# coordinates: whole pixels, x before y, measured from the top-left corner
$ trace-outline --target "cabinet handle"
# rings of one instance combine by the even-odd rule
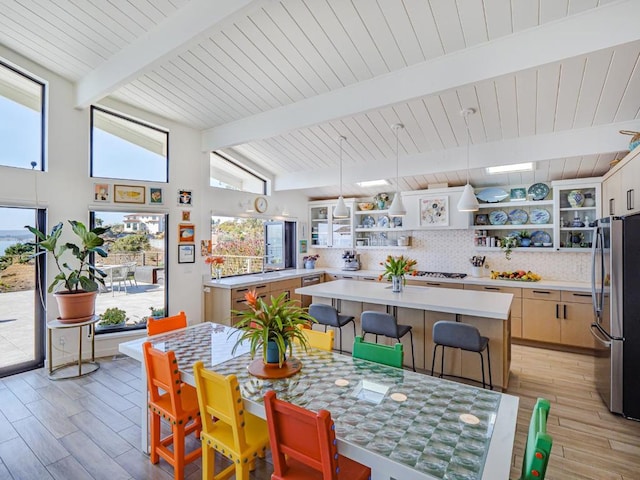
[[[267,288],[267,285],[265,284],[263,285],[256,285],[255,287],[256,291],[258,289],[263,289]]]
[[[557,319],[561,318],[559,316],[559,304],[556,304],[556,311],[555,318]]]
[[[590,294],[585,294],[587,293],[582,294],[578,293],[573,293],[572,295],[576,297],[587,297],[591,298],[593,296]]]
[[[246,292],[250,290],[247,288],[244,288],[236,290],[236,292],[240,293],[241,292]]]
[[[613,215],[615,214],[614,209],[615,204],[615,200],[616,199],[612,198],[610,199],[609,200],[609,215]]]
[[[627,210],[633,210],[634,208],[634,189],[631,189],[627,191]]]
[[[567,319],[567,306],[565,303],[563,306],[563,319]]]
[[[441,286],[441,283],[431,282],[427,282],[426,284],[428,285],[435,286]]]
[[[484,289],[487,290],[500,291],[500,288],[498,287],[486,287],[485,285]]]
[[[533,290],[533,293],[538,294],[543,294],[548,295],[552,292],[546,291]]]

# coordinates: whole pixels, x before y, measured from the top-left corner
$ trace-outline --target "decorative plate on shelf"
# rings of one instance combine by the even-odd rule
[[[535,209],[531,210],[529,218],[532,224],[545,224],[549,223],[550,213],[545,209]]]
[[[551,238],[550,234],[544,231],[534,231],[531,235],[531,241],[534,245],[535,244],[551,243]]]
[[[476,197],[480,200],[484,202],[491,203],[496,203],[501,201],[509,197],[509,193],[499,188],[491,187],[493,188],[488,188],[481,191],[476,194]]]
[[[529,217],[527,212],[521,209],[514,209],[508,215],[510,223],[514,225],[519,225],[527,223]]]
[[[372,216],[368,215],[366,215],[362,220],[362,225],[365,227],[370,228],[374,226],[375,226],[376,223],[374,218]]]
[[[493,225],[503,225],[507,222],[508,218],[508,216],[504,211],[500,210],[495,210],[497,211],[492,211],[489,215],[489,220],[492,226]]]
[[[546,184],[542,183],[535,183],[528,188],[528,194],[532,195],[533,200],[537,201],[545,199],[549,193],[550,189]]]
[[[392,217],[392,222],[395,227],[402,227],[402,217],[396,216],[397,217]]]
[[[378,218],[377,226],[380,228],[385,228],[389,227],[389,224],[390,220],[388,216],[384,215]]]

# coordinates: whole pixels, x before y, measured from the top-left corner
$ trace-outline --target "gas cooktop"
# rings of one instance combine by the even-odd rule
[[[464,278],[468,275],[464,273],[459,273],[437,272],[417,271],[417,276],[427,277],[432,278],[445,278],[460,279]]]

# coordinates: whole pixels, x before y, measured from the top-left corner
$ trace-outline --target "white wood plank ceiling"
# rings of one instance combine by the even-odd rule
[[[456,186],[466,182],[467,130],[460,109],[473,106],[479,112],[469,118],[469,157],[471,183],[477,186],[526,183],[603,175],[612,159],[623,157],[629,138],[617,133],[621,129],[640,130],[640,31],[635,23],[640,16],[638,0],[163,0],[0,0],[0,43],[77,84],[77,105],[83,108],[108,96],[203,131],[203,150],[219,149],[251,163],[274,180],[275,189],[302,189],[314,198],[338,195],[338,135],[344,135],[344,195],[366,195],[379,190],[358,188],[354,182],[382,178],[392,180],[388,190],[395,189],[395,136],[389,125],[402,121],[406,128],[399,133],[400,190],[419,189],[438,182]],[[535,161],[534,172],[496,176],[485,175],[484,166]]]

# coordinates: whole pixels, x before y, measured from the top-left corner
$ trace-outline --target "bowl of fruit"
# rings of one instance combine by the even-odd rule
[[[537,274],[530,271],[518,270],[513,271],[505,271],[501,272],[497,271],[491,271],[490,279],[494,279],[503,280],[535,282],[541,280],[541,276]]]

